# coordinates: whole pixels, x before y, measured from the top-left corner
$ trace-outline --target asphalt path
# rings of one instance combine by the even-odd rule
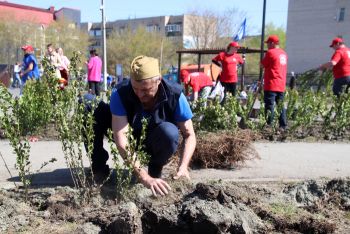
[[[299,180],[323,178],[350,177],[350,144],[342,143],[302,143],[298,142],[282,143],[253,143],[261,159],[249,160],[243,167],[226,170],[204,169],[191,171],[192,180],[197,181],[209,180],[256,181],[282,181]],[[65,161],[60,141],[39,141],[37,142],[31,142],[31,150],[30,159],[34,185],[46,185],[51,186],[68,185],[72,184],[70,173]],[[16,157],[13,152],[12,148],[7,140],[0,140],[0,152],[3,158],[0,158],[0,187],[9,187],[13,186],[13,182],[19,182],[18,172],[15,168]],[[44,162],[48,161],[52,158],[57,158],[56,162],[50,163],[40,171],[36,172]],[[85,166],[89,165],[88,160],[85,160]],[[10,174],[5,166],[5,162],[10,172]],[[111,159],[107,162],[111,165]]]

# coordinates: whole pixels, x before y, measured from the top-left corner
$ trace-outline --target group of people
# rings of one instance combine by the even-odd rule
[[[287,54],[279,46],[279,39],[277,35],[272,35],[264,42],[267,44],[268,50],[260,64],[264,69],[264,92],[265,112],[267,116],[267,124],[272,125],[275,104],[283,101],[286,84],[287,66]],[[237,42],[230,42],[225,51],[221,52],[212,59],[213,63],[221,67],[221,72],[216,82],[220,82],[224,90],[224,96],[221,103],[225,103],[228,92],[235,98],[237,91],[238,73],[238,67],[245,62],[237,52],[240,46]],[[191,85],[193,92],[193,100],[197,100],[199,92],[201,98],[207,98],[212,89],[214,89],[213,85],[212,78],[201,72],[190,73],[185,70],[180,70],[181,80],[186,86]],[[287,127],[285,110],[284,107],[279,119],[280,127],[284,129]]]
[[[13,73],[14,75],[13,80],[12,87],[15,87],[17,83],[21,90],[21,94],[25,83],[29,80],[36,80],[40,79],[39,65],[34,53],[34,48],[30,45],[26,45],[21,47],[23,51],[24,55],[22,63],[18,62],[14,65]],[[54,69],[56,78],[57,78],[61,88],[68,85],[69,77],[69,72],[70,60],[65,56],[62,47],[55,48],[51,43],[47,45],[47,51],[45,57],[49,62]],[[87,79],[89,87],[90,93],[99,96],[100,94],[99,84],[101,80],[102,60],[98,56],[95,49],[90,50],[90,57],[88,61],[86,61],[87,73]]]
[[[64,55],[63,50],[62,48],[58,47],[59,48],[54,48],[54,47],[51,43],[47,45],[47,51],[46,58],[54,68],[55,70],[55,75],[59,80],[59,82],[61,86],[65,86],[68,84],[69,74],[69,70],[70,60]]]
[[[30,45],[26,45],[21,47],[24,54],[23,58],[22,63],[18,62],[14,65],[14,77],[12,86],[14,87],[16,82],[20,87],[22,92],[23,88],[28,80],[36,80],[40,79],[39,65],[34,53],[34,48]],[[63,80],[61,81],[62,85],[68,85],[69,69],[70,61],[63,53],[63,49],[61,48],[54,49],[53,45],[48,43],[47,48],[47,53],[45,56],[49,61],[51,65],[55,68],[55,74],[57,78],[62,78]]]
[[[271,34],[265,42],[268,49],[260,65],[264,68],[263,84],[265,113],[268,126],[273,122],[276,104],[283,102],[286,85],[288,57],[285,51],[279,47],[279,37]],[[350,86],[350,50],[346,47],[342,38],[335,38],[330,45],[335,51],[330,61],[321,65],[318,69],[323,70],[332,68],[334,77],[333,94],[339,96],[345,88],[348,90]],[[222,71],[218,78],[224,89],[224,97],[221,103],[224,103],[228,92],[236,97],[237,87],[237,68],[245,62],[237,52],[240,45],[236,42],[230,42],[225,51],[220,53],[212,59],[213,63],[221,67]],[[182,82],[187,86],[191,86],[193,91],[193,100],[198,100],[198,92],[202,98],[206,99],[213,88],[212,78],[201,72],[190,73],[186,70],[181,70],[180,74]],[[283,106],[279,118],[279,125],[282,130],[287,127],[286,110]],[[295,83],[295,75],[292,73],[293,82]]]
[[[224,96],[221,102],[224,103],[226,99],[228,92],[235,97],[237,90],[237,83],[238,79],[237,72],[238,66],[243,64],[244,62],[241,56],[237,52],[240,46],[237,42],[232,42],[228,44],[225,52],[221,52],[216,56],[212,60],[213,63],[221,67],[222,70],[217,81],[220,81],[220,85],[224,88]],[[204,99],[208,98],[213,88],[216,84],[211,77],[206,74],[202,72],[196,72],[190,73],[186,69],[182,69],[180,73],[180,80],[185,84],[186,95],[188,95],[188,86],[191,86],[192,90],[192,100],[196,101],[200,97]]]

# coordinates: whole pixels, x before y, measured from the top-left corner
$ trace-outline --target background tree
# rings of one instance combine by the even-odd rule
[[[27,43],[33,44],[35,38],[36,32],[34,25],[30,24],[14,22],[9,20],[2,20],[0,23],[0,63],[7,64],[11,64],[17,61],[22,59],[22,55],[21,46]],[[29,37],[28,35],[33,35],[33,37]]]
[[[116,64],[122,64],[124,76],[128,76],[130,72],[130,63],[133,58],[139,55],[144,55],[154,57],[161,60],[161,66],[163,74],[171,65],[176,66],[177,62],[176,49],[180,48],[180,42],[171,40],[158,32],[148,32],[144,27],[140,27],[135,30],[127,28],[122,32],[114,31],[109,37],[107,41],[108,73],[114,74]]]
[[[192,42],[190,46],[197,49],[207,48],[222,47],[232,40],[232,36],[236,33],[246,14],[246,13],[241,11],[236,8],[232,8],[220,13],[214,11],[210,9],[198,9],[190,11],[185,15],[189,15],[188,20],[188,27],[184,29],[184,34],[192,37]]]
[[[88,43],[88,35],[76,27],[71,22],[63,21],[54,22],[47,27],[44,27],[40,25],[30,23],[18,22],[11,20],[0,20],[0,63],[7,64],[13,64],[17,61],[21,61],[23,57],[21,46],[28,44],[32,45],[35,49],[35,54],[40,62],[46,51],[46,44],[53,43],[55,47],[62,47],[64,50],[67,57],[69,58],[73,55],[73,51],[87,51]]]
[[[185,15],[188,15],[188,26],[184,29],[185,43],[186,47],[198,49],[213,48],[222,48],[226,47],[229,42],[232,41],[232,38],[237,32],[246,15],[246,13],[236,8],[231,8],[233,9],[228,9],[222,12],[217,12],[210,9],[201,9],[191,10]],[[182,60],[186,63],[197,63],[197,57],[192,55],[185,55]],[[210,63],[213,55],[206,55],[202,57],[202,63]]]
[[[45,50],[46,48],[46,44],[52,43],[56,47],[63,47],[65,55],[69,58],[72,56],[74,51],[80,51],[84,52],[88,54],[89,37],[87,33],[82,31],[76,27],[74,23],[67,21],[62,20],[51,23],[49,27],[45,29]]]
[[[285,49],[286,43],[286,33],[285,29],[281,26],[276,26],[271,22],[267,24],[265,29],[266,33],[266,37],[265,35],[266,39],[268,36],[273,34],[278,36],[280,41],[280,47],[283,49]]]
[[[274,34],[278,36],[280,40],[280,47],[285,50],[286,40],[286,33],[285,29],[281,26],[276,26],[272,23],[268,23],[266,26],[265,31],[265,40],[266,40],[268,36]],[[260,65],[260,54],[258,53],[256,54],[248,54],[246,57],[246,63],[245,70],[246,74],[255,74],[255,75],[259,74]],[[258,36],[250,36],[245,39],[241,42],[242,46],[248,47],[249,48],[260,49],[260,42],[261,38],[260,35],[256,35]],[[264,49],[267,50],[267,47],[265,42],[264,45]]]

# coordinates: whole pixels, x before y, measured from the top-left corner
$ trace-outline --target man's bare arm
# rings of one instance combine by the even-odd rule
[[[178,171],[175,177],[173,178],[177,179],[183,176],[189,179],[190,179],[188,168],[189,164],[194,152],[196,145],[196,139],[194,131],[193,126],[192,120],[191,119],[184,122],[179,122],[178,125],[182,134],[184,140],[184,144],[183,148],[181,152],[181,159]]]
[[[193,92],[193,101],[196,101],[198,98],[198,92]]]
[[[329,69],[334,68],[332,67],[336,65],[336,62],[334,61],[330,61],[326,63],[325,63],[321,65],[320,64],[319,70]]]
[[[21,76],[23,76],[23,75],[28,73],[28,72],[32,71],[34,66],[33,63],[31,63],[29,64],[27,69],[21,73]]]

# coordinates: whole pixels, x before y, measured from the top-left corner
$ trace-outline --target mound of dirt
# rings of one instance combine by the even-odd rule
[[[225,131],[216,133],[208,132],[203,132],[197,133],[197,146],[193,155],[190,166],[193,168],[205,168],[228,169],[236,167],[243,165],[246,160],[250,160],[259,157],[257,153],[252,144],[255,135],[252,131],[248,130],[240,130],[235,132],[229,131]]]
[[[150,191],[139,184],[134,185],[125,200],[119,202],[103,197],[110,197],[102,193],[94,195],[89,203],[82,203],[80,199],[80,192],[69,187],[46,188],[30,189],[28,203],[23,202],[23,190],[0,190],[0,233],[15,233],[19,232],[34,233],[141,233],[350,233],[350,227],[349,212],[345,205],[349,195],[349,178],[325,181],[307,181],[295,184],[271,183],[249,183],[217,182],[192,184],[185,181],[171,181],[172,192],[165,197],[153,197]],[[325,199],[317,203],[323,197],[332,197],[336,192],[341,199]],[[319,209],[309,209],[310,205],[315,203],[319,204]],[[334,201],[344,201],[341,206],[335,205]],[[103,191],[114,192],[112,188]],[[299,193],[298,201],[295,197]]]
[[[293,185],[287,187],[284,191],[289,196],[302,207],[312,207],[316,208],[330,203],[344,210],[349,210],[350,206],[350,181],[342,179],[335,179],[331,180],[327,180],[319,181],[311,180],[300,183]]]

